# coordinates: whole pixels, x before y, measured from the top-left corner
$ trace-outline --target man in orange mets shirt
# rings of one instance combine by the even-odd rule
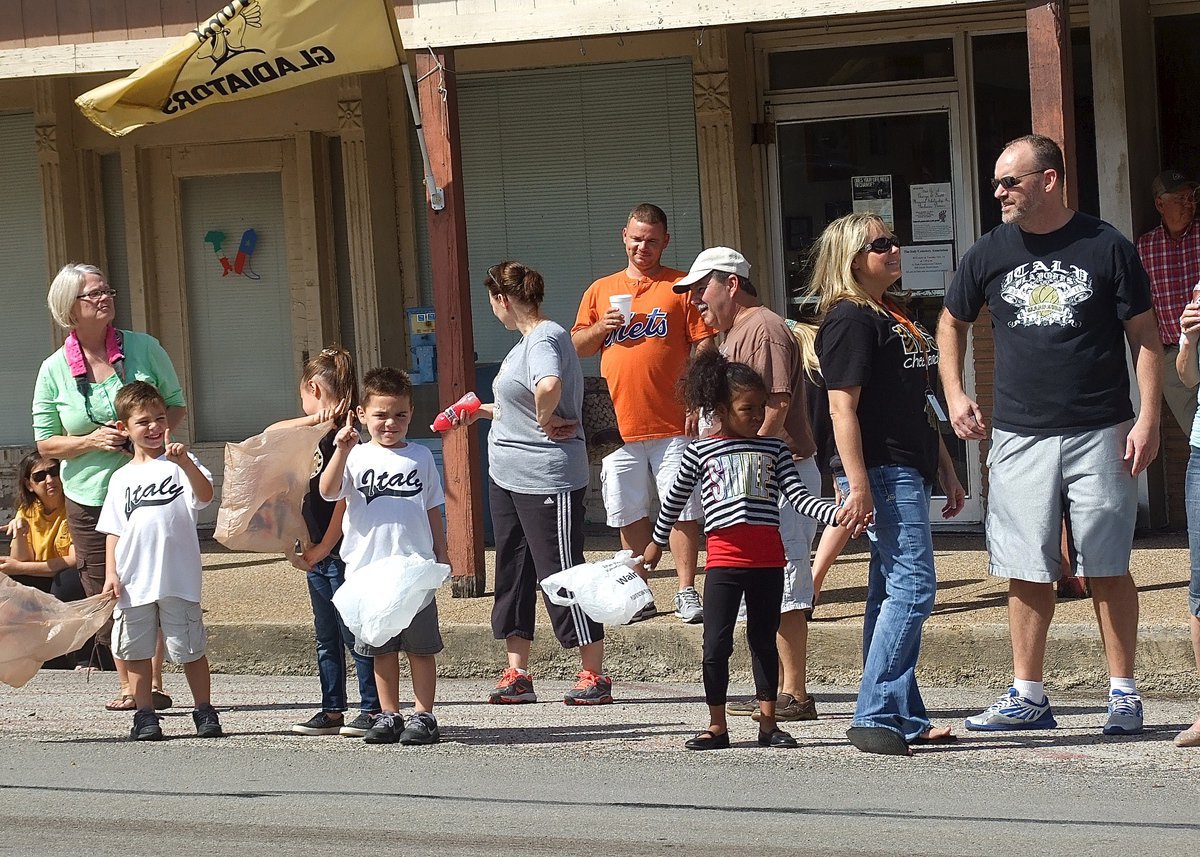
[[[581,358],[601,354],[601,373],[608,383],[624,445],[602,461],[602,490],[609,526],[619,527],[623,546],[639,556],[651,540],[650,502],[652,480],[660,498],[668,492],[687,443],[696,433],[696,415],[688,414],[676,389],[693,349],[715,348],[715,330],[707,326],[687,296],[674,293],[673,286],[685,273],[660,264],[670,239],[665,212],[657,206],[643,203],[633,209],[621,234],[629,264],[624,270],[598,280],[586,290],[570,335]],[[700,537],[699,506],[693,496],[670,535],[670,546],[678,575],[679,591],[675,597],[675,615],[688,624],[703,621],[702,605],[694,586]],[[657,615],[657,607],[651,602],[632,619],[638,621]],[[618,306],[627,296],[632,298],[628,318]]]

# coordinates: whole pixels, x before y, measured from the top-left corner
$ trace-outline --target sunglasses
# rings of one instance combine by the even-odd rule
[[[869,251],[876,253],[888,253],[893,248],[898,248],[901,246],[899,241],[893,236],[884,236],[875,239],[862,246],[859,252]]]
[[[989,181],[994,192],[1001,185],[1006,189],[1011,189],[1020,184],[1021,179],[1030,176],[1046,172],[1048,170],[1044,168],[1016,176],[1007,175],[1003,176],[998,179],[993,178]]]
[[[32,471],[30,474],[31,481],[39,484],[45,481],[48,477],[52,476],[57,479],[60,473],[60,464],[55,464],[45,469]]]
[[[94,290],[77,296],[77,300],[83,300],[95,303],[100,302],[104,297],[115,298],[118,293],[116,289],[112,288]]]

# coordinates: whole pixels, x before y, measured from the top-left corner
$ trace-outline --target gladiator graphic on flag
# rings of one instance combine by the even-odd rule
[[[1001,287],[1001,297],[1017,309],[1016,319],[1008,323],[1010,327],[1028,327],[1058,325],[1065,327],[1078,327],[1080,323],[1076,316],[1075,306],[1091,297],[1093,290],[1089,273],[1075,265],[1066,265],[1056,260],[1049,263],[1037,261],[1019,266],[1007,274]]]
[[[247,28],[262,29],[261,10],[256,0],[237,8],[233,3],[221,9],[205,26],[194,31],[201,44],[196,56],[212,59],[214,71],[229,60],[240,54],[247,53],[264,54],[262,49],[245,47],[245,37]]]

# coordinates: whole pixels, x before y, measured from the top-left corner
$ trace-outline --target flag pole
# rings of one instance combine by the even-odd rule
[[[397,55],[397,59],[402,71],[410,105],[410,109],[423,164],[424,181],[428,194],[429,203],[433,211],[442,211],[445,207],[444,190],[438,186],[433,173],[422,123],[420,106],[411,71],[406,61],[406,54],[399,34],[398,25],[392,0],[380,0],[384,5]]]

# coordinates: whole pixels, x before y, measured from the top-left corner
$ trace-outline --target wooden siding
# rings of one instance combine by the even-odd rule
[[[206,19],[228,0],[91,0],[7,0],[5,14],[0,16],[0,50],[105,42],[119,42],[180,36],[197,27],[202,17]],[[397,17],[410,17],[409,2],[394,3]]]

